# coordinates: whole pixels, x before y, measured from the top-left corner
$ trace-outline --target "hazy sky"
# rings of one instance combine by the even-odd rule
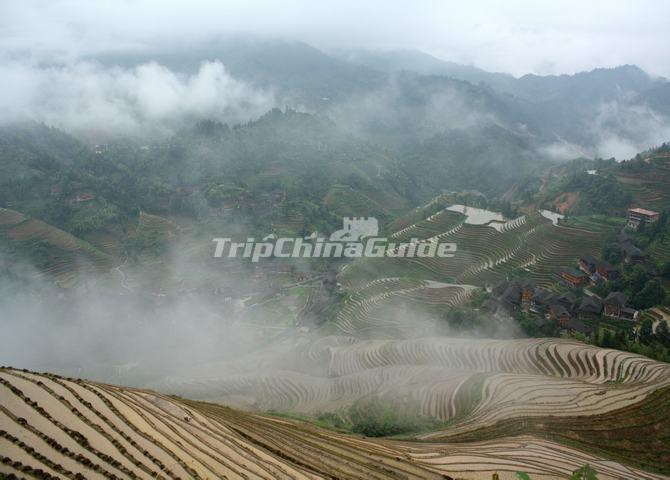
[[[12,55],[29,55],[34,58],[56,55],[74,59],[83,53],[136,48],[165,41],[194,42],[218,34],[259,34],[303,40],[318,47],[418,48],[444,59],[475,65],[490,70],[510,72],[516,75],[527,73],[571,73],[596,67],[635,63],[651,73],[670,76],[670,2],[662,0],[615,1],[517,1],[347,0],[215,1],[45,0],[0,0],[0,53]]]

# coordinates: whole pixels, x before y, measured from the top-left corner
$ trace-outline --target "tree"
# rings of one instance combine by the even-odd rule
[[[622,329],[621,329],[616,332],[616,333],[614,337],[614,348],[620,349],[621,350],[625,350],[627,347],[628,340],[626,332]]]
[[[647,317],[642,322],[639,329],[638,336],[640,342],[644,344],[648,344],[651,342],[653,334],[653,324],[651,319]]]
[[[665,348],[670,348],[670,328],[666,320],[661,320],[657,326],[655,332],[655,336],[659,343],[661,343]]]
[[[613,348],[614,346],[613,336],[611,331],[610,330],[606,328],[602,330],[602,336],[600,344],[602,347],[609,348]]]
[[[647,279],[647,273],[645,268],[641,265],[635,265],[631,273],[627,277],[627,282],[630,287],[632,292],[637,292],[641,290],[644,286]]]
[[[648,308],[663,303],[665,296],[665,292],[661,284],[658,280],[653,279],[647,281],[642,289],[633,297],[633,304],[640,309]]]
[[[597,480],[597,473],[590,465],[586,464],[572,473],[570,480]]]
[[[619,263],[623,260],[623,252],[620,246],[616,244],[607,244],[603,247],[602,254],[602,258],[608,262],[615,265]]]
[[[661,266],[660,271],[662,277],[668,279],[670,279],[670,261],[667,261]]]

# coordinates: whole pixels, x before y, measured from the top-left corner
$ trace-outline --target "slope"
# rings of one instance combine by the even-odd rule
[[[148,478],[307,479],[333,478],[350,479],[489,479],[493,471],[500,471],[503,479],[513,479],[513,472],[522,468],[541,480],[565,478],[570,472],[587,462],[595,467],[602,479],[659,479],[664,477],[647,473],[545,440],[526,436],[509,437],[495,441],[458,444],[373,440],[326,431],[298,422],[239,412],[225,407],[169,397],[153,392],[3,368],[0,372],[0,473],[10,478]]]

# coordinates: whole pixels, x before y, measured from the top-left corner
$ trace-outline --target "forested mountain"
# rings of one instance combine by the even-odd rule
[[[560,156],[564,160],[580,150],[589,154],[624,156],[664,141],[656,134],[670,123],[668,79],[653,77],[635,66],[628,65],[607,69],[603,68],[571,75],[527,75],[517,78],[507,74],[492,73],[473,67],[444,61],[416,51],[341,51],[330,54],[300,42],[226,37],[201,44],[143,51],[130,54],[105,54],[91,59],[105,65],[129,67],[152,61],[183,73],[194,72],[203,60],[220,60],[233,76],[274,92],[279,104],[325,113],[357,135],[384,146],[411,148],[432,135],[451,129],[471,125],[474,117],[501,124],[512,130],[520,128],[535,136],[534,143],[540,146],[568,143],[572,145],[571,152]],[[626,143],[630,148],[613,148]]]

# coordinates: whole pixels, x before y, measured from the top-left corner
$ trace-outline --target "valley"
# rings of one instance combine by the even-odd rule
[[[620,61],[555,75],[560,62],[547,56],[532,73],[516,75],[485,70],[469,60],[462,65],[416,49],[377,49],[231,32],[187,33],[201,9],[179,9],[179,24],[159,39],[160,15],[142,20],[142,36],[129,35],[142,18],[140,1],[132,15],[109,15],[109,22],[133,17],[122,29],[99,28],[102,44],[75,52],[44,50],[45,41],[24,50],[12,46],[21,35],[3,24],[4,5],[0,5],[0,77],[8,86],[0,102],[0,479],[229,479],[662,480],[670,477],[670,79],[656,72]],[[58,2],[21,17],[19,3],[8,12],[17,24],[44,16],[69,33],[67,45],[82,45],[88,26],[74,17],[50,18],[61,6]],[[272,23],[293,25],[277,11]],[[425,31],[431,37],[446,29],[433,25]],[[524,24],[513,32],[539,31]],[[229,16],[212,14],[212,25]],[[626,52],[611,48],[612,59]]]

